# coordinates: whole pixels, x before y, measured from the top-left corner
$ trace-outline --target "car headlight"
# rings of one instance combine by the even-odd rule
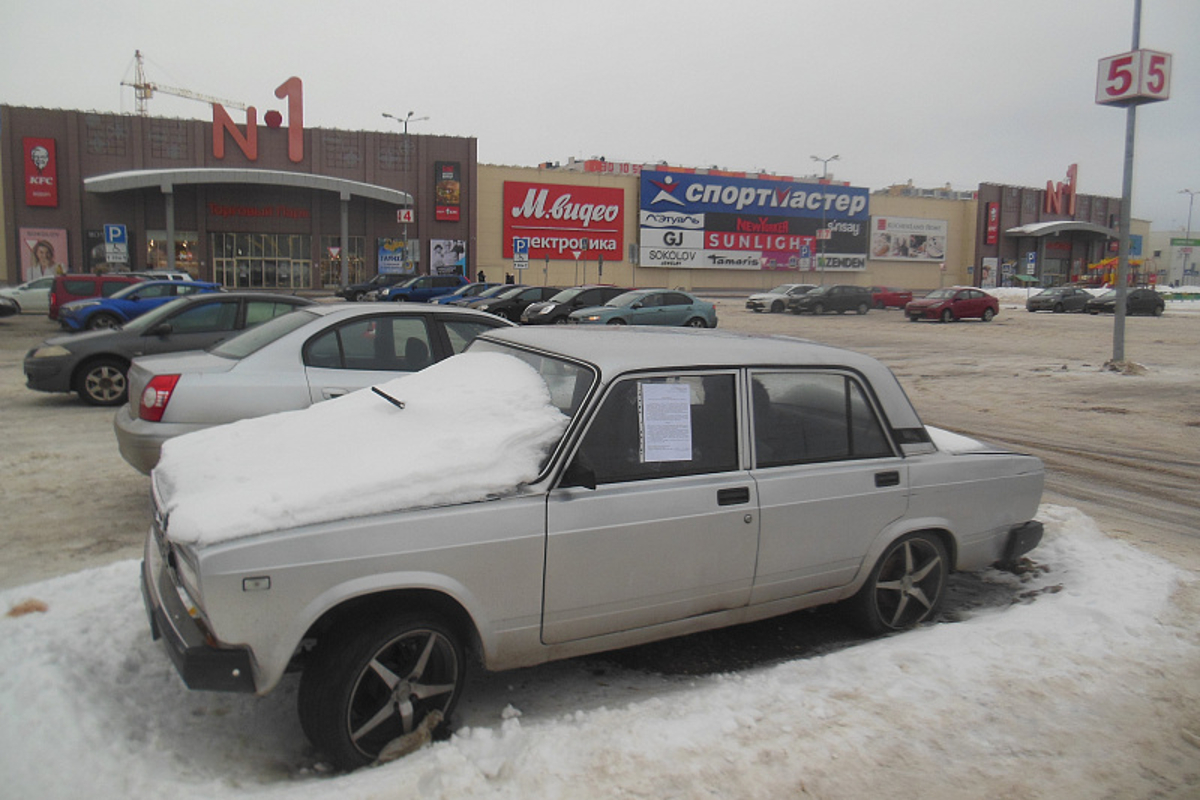
[[[554,306],[548,305],[540,309],[536,312],[540,315],[546,315],[552,313],[554,310]]]
[[[601,320],[603,316],[596,314],[586,315],[582,317],[582,321],[591,322],[595,322]]]
[[[57,345],[38,347],[32,354],[32,358],[48,358],[65,357],[71,354],[67,348]]]
[[[66,307],[65,310],[70,311],[76,311],[99,305],[99,301],[86,301],[80,303],[77,305],[71,305]]]

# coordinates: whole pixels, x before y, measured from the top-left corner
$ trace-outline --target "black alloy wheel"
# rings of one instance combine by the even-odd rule
[[[435,614],[411,613],[369,622],[339,634],[331,634],[319,643],[302,675],[298,696],[301,725],[312,744],[339,768],[347,771],[374,762],[386,745],[417,730],[427,715],[435,711],[443,715],[439,726],[444,726],[461,692],[465,674],[465,654],[458,634],[443,620]]]
[[[936,613],[944,596],[949,570],[948,556],[944,545],[938,535],[921,532],[907,535],[892,543],[878,561],[864,585],[850,602],[858,622],[868,633],[877,634],[908,629],[928,620]]]

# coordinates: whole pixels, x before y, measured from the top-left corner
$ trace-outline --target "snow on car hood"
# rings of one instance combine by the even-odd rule
[[[209,544],[292,527],[418,507],[476,501],[511,492],[537,476],[546,452],[561,436],[569,420],[551,402],[548,388],[534,369],[515,357],[498,353],[471,353],[455,356],[422,371],[379,385],[380,389],[405,404],[403,410],[367,389],[305,409],[239,421],[167,440],[153,475],[156,494],[169,518],[170,538],[181,543]]]

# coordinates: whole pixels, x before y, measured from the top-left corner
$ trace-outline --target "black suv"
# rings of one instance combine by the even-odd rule
[[[520,317],[521,324],[567,324],[569,313],[583,308],[603,305],[615,297],[628,291],[627,288],[605,285],[585,285],[561,290],[548,299],[540,302],[536,302],[526,307]]]
[[[807,312],[821,314],[827,311],[835,311],[840,314],[850,310],[860,314],[867,314],[872,304],[872,295],[869,287],[849,285],[822,285],[814,288],[801,296],[789,298],[788,309],[796,314]]]
[[[412,276],[407,274],[393,273],[379,273],[368,281],[341,287],[334,294],[349,301],[356,302],[366,299],[374,292],[380,291],[403,281],[411,280]]]

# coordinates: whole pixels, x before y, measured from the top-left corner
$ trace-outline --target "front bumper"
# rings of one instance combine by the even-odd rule
[[[180,597],[169,568],[164,564],[162,550],[153,530],[147,539],[142,569],[142,593],[153,638],[162,640],[165,650],[188,688],[198,690],[252,693],[256,692],[251,658],[248,648],[215,646],[197,621],[192,618]]]
[[[69,359],[65,357],[54,357],[32,358],[33,349],[23,362],[23,367],[26,378],[26,386],[30,389],[46,392],[67,392],[71,391],[69,370],[67,368]]]

